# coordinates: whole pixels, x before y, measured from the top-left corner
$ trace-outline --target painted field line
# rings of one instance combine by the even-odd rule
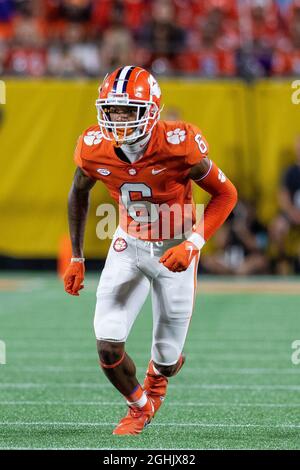
[[[234,282],[226,281],[200,281],[197,286],[197,294],[211,293],[216,294],[239,294],[243,293],[256,294],[292,294],[299,295],[300,291],[300,286],[299,281],[280,281],[276,280],[272,281],[260,280],[261,281],[253,280],[235,280]]]
[[[201,349],[199,348],[187,352],[189,358],[199,358],[200,354],[202,360],[206,360],[210,359],[227,361],[238,360],[249,360],[254,361],[263,360],[265,361],[269,359],[276,360],[280,359],[285,360],[290,359],[291,349],[289,344],[285,351],[265,351],[263,349],[252,354],[239,350],[234,353],[230,352],[226,352],[227,349],[217,351],[217,352],[208,350],[205,348]],[[29,351],[27,350],[15,352],[11,350],[10,355],[11,358],[21,359],[30,358],[41,358],[45,359],[58,357],[61,362],[62,358],[66,360],[82,359],[86,359],[91,361],[95,361],[95,354],[86,352],[78,353],[59,351],[55,352],[33,351]],[[149,360],[149,352],[136,352],[130,349],[128,351],[130,355],[132,355],[134,359],[139,358]]]
[[[292,338],[281,344],[275,344],[271,347],[260,345],[257,347],[250,346],[240,347],[231,343],[225,344],[221,347],[213,346],[215,345],[207,346],[196,341],[194,346],[192,343],[186,343],[185,352],[189,355],[201,354],[207,356],[223,355],[227,356],[231,355],[236,357],[239,355],[251,357],[255,358],[258,355],[265,357],[271,356],[276,357],[280,356],[284,357],[290,353],[291,349],[291,342],[299,337],[294,335]],[[29,341],[26,347],[19,348],[16,344],[11,344],[5,339],[6,344],[11,353],[12,357],[37,356],[55,358],[63,356],[71,358],[94,358],[97,362],[97,352],[89,348],[77,349],[70,348],[64,349],[60,349],[56,343],[56,350],[52,351],[47,348],[34,347]],[[127,347],[125,352],[138,357],[151,357],[150,350],[150,346],[145,348],[145,344],[137,344],[133,347]],[[53,348],[53,341],[50,347]]]
[[[240,335],[237,337],[228,337],[227,333],[224,332],[224,337],[220,335],[220,330],[218,330],[220,337],[205,335],[205,337],[192,337],[187,340],[188,343],[213,343],[214,348],[223,343],[226,345],[232,342],[242,342],[243,346],[250,344],[252,348],[254,343],[262,343],[263,347],[273,346],[278,343],[286,343],[287,339],[286,337],[266,340],[266,338],[249,338],[249,330],[243,332],[248,335],[241,339]],[[52,347],[53,343],[53,336],[47,337],[39,335],[40,336],[18,338],[6,336],[6,341],[15,344],[28,346],[28,342],[34,342],[34,344],[44,345],[48,342]],[[76,350],[85,349],[89,349],[91,344],[94,339],[88,333],[83,337],[63,337],[56,339],[59,343],[61,339],[65,343],[69,342],[74,344],[74,341],[80,341],[82,347],[75,348]],[[139,335],[135,338],[135,342],[137,341],[144,345],[146,340],[147,341],[151,342],[151,330],[148,335]],[[295,332],[289,331],[286,336],[295,335]],[[270,334],[268,329],[266,333]],[[250,334],[253,334],[252,329]],[[57,329],[53,332],[57,331]]]
[[[249,337],[249,328],[231,328],[219,326],[215,332],[207,329],[208,325],[204,324],[203,323],[202,330],[197,332],[197,339],[193,338],[194,334],[192,330],[188,338],[197,340],[228,341],[238,339],[242,339],[238,337],[244,334],[246,335],[245,340],[252,341]],[[5,326],[5,331],[12,331],[12,335],[7,338],[11,341],[15,341],[26,342],[26,340],[41,340],[51,341],[54,337],[51,335],[45,335],[45,331],[56,333],[59,327],[55,326],[40,326],[32,325],[29,327],[22,326],[22,336],[17,337],[18,331],[16,331],[17,321],[15,326]],[[294,329],[280,328],[269,328],[267,324],[257,330],[251,323],[251,335],[255,335],[253,341],[267,341],[264,333],[269,335],[269,338],[275,335],[280,336],[274,341],[284,341],[283,334],[286,335],[294,334]],[[62,339],[69,341],[76,340],[85,341],[94,340],[94,332],[89,328],[83,326],[82,328],[72,327],[72,333],[77,330],[82,334],[69,336],[68,337],[69,331],[65,328],[59,332],[64,335],[59,337]],[[131,334],[130,339],[133,337],[142,341],[148,338],[151,342],[151,328],[149,327],[148,332],[136,330]],[[26,334],[30,331],[31,335]]]
[[[227,368],[216,368],[188,367],[184,366],[184,372],[196,372],[218,374],[229,374],[246,375],[250,374],[257,375],[264,374],[279,375],[290,375],[299,374],[299,371],[296,367],[292,368],[284,368],[280,369],[276,368]],[[64,366],[22,366],[22,372],[41,372],[50,373],[48,372],[62,373],[71,372],[69,373],[84,372],[98,372],[99,368],[99,364],[96,361],[95,366],[78,367]],[[20,366],[8,364],[8,370],[20,370]],[[145,367],[139,365],[136,370],[141,371],[145,371]]]
[[[224,448],[189,448],[185,446],[182,448],[176,448],[168,447],[167,449],[164,447],[157,448],[149,447],[145,448],[141,447],[115,447],[117,446],[111,447],[74,447],[70,446],[66,447],[10,447],[12,446],[3,447],[2,448],[0,444],[0,450],[90,450],[94,451],[105,450],[137,450],[135,451],[144,450],[150,451],[154,450],[158,450],[162,451],[167,450],[177,450],[182,451],[183,449],[187,451],[189,450],[193,451],[200,450],[221,450]],[[251,447],[249,450],[253,450]],[[248,448],[243,448],[244,450]]]
[[[172,422],[168,423],[155,423],[154,427],[197,427],[220,428],[256,428],[267,429],[271,428],[278,429],[296,429],[300,428],[300,424],[294,424],[288,423],[278,424],[272,425],[274,424],[251,424],[247,423],[245,424],[211,423],[181,423]],[[9,422],[0,422],[1,426],[37,426],[74,427],[101,427],[114,426],[118,423],[114,422],[56,422],[58,421],[32,422],[23,421]]]
[[[300,392],[300,385],[262,385],[256,384],[242,385],[220,384],[190,384],[187,383],[183,384],[170,384],[168,388],[181,389],[186,389],[187,387],[190,389],[205,389],[212,390],[216,389],[225,390],[275,390],[296,391]],[[107,383],[46,383],[0,383],[0,389],[7,389],[14,388],[18,389],[43,388],[71,388],[92,389],[111,388],[112,384]]]
[[[168,406],[185,407],[245,407],[250,408],[254,407],[271,408],[300,408],[300,402],[291,404],[283,403],[246,403],[224,402],[185,402],[172,401],[165,403],[164,407]],[[60,400],[52,401],[14,400],[9,401],[1,401],[0,406],[64,406],[107,406],[124,407],[124,402],[98,401],[72,401]]]

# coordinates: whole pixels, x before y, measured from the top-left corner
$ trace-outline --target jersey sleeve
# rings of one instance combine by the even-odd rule
[[[77,167],[81,168],[81,169],[86,176],[90,176],[89,172],[88,171],[86,167],[85,169],[84,161],[82,157],[83,137],[83,135],[80,135],[78,139],[74,154],[74,161]]]
[[[193,125],[187,124],[187,136],[188,134],[186,153],[186,158],[185,160],[187,165],[191,167],[195,165],[200,162],[204,158],[208,156],[209,149],[208,144],[200,129]]]
[[[74,160],[76,165],[81,168],[83,167],[83,163],[81,155],[82,149],[83,137],[84,136],[80,135],[77,141],[77,142],[74,154]]]

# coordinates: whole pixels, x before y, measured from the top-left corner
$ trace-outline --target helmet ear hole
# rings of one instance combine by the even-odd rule
[[[145,106],[141,106],[139,109],[138,115],[138,119],[140,119],[145,115],[147,107]]]
[[[155,116],[157,111],[153,105],[150,107],[149,114],[149,116],[152,118]]]

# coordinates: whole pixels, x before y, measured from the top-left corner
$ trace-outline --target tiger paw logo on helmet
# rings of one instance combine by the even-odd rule
[[[103,137],[101,132],[99,131],[89,131],[84,137],[84,143],[89,146],[95,145],[100,143]]]
[[[167,132],[167,141],[172,144],[179,144],[185,140],[186,138],[186,131],[179,128],[177,128],[173,131],[171,131]]]
[[[148,82],[150,86],[150,91],[152,96],[153,95],[155,96],[159,99],[161,96],[161,91],[158,83],[155,78],[151,75],[148,78]]]

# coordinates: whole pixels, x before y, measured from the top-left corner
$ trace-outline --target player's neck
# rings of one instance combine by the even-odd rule
[[[149,142],[151,136],[151,132],[138,141],[131,144],[123,144],[121,147],[122,151],[124,152],[127,157],[132,163],[138,160],[144,153]]]

